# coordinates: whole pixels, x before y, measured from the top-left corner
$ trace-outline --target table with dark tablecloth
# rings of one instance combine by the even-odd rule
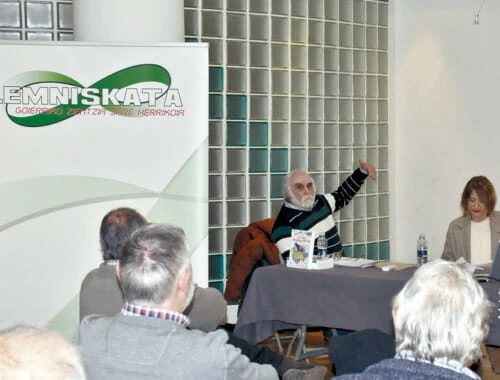
[[[394,271],[385,272],[376,267],[362,268],[338,267],[321,270],[312,270],[288,268],[283,264],[258,268],[254,273],[240,311],[234,334],[252,343],[260,342],[279,330],[296,328],[303,324],[316,326],[354,330],[373,328],[389,333],[393,333],[391,310],[391,298],[397,294],[415,271],[415,267]],[[491,330],[486,343],[500,346],[499,292],[500,282],[488,282],[481,284],[494,304],[490,325]]]

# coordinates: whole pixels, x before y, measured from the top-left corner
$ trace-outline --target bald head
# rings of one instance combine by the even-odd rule
[[[303,170],[293,170],[286,176],[285,195],[286,200],[296,206],[308,209],[312,208],[315,198],[315,185],[313,180],[307,172]]]

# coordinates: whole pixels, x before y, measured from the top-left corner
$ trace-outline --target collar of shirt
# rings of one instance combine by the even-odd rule
[[[286,200],[285,199],[284,206],[288,208],[295,209],[300,211],[311,212],[317,202],[317,200],[315,200],[311,208],[309,209],[298,206]]]
[[[190,322],[189,318],[183,314],[178,312],[173,311],[147,307],[143,307],[125,302],[121,310],[121,314],[128,316],[139,316],[164,319],[175,322],[176,323],[183,327],[189,326]]]
[[[113,259],[109,259],[111,260],[105,260],[104,263],[106,265],[112,266],[116,266],[119,260]]]
[[[412,352],[408,350],[404,350],[395,356],[395,358],[421,362],[432,364],[437,366],[455,371],[455,372],[463,374],[473,379],[481,380],[481,379],[475,372],[464,366],[455,360],[449,360],[445,358],[437,358],[432,362],[428,360],[422,359],[415,359]]]

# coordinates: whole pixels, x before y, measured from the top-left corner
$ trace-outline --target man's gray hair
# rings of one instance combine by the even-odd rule
[[[59,333],[31,326],[21,325],[16,325],[0,332],[0,377],[7,379],[36,379],[49,380],[53,379],[76,380],[85,380],[84,368],[77,348]]]
[[[190,256],[188,247],[186,243],[184,231],[179,227],[169,224],[151,224],[143,227],[134,232],[130,238],[125,244],[120,262],[120,280],[124,301],[138,305],[154,307],[159,306],[173,295],[177,278],[182,271],[190,265]]]
[[[393,308],[396,338],[396,351],[399,355],[404,350],[410,350],[416,359],[428,360],[432,362],[437,358],[455,360],[468,367],[481,357],[481,345],[489,331],[490,304],[482,288],[468,271],[461,265],[439,259],[428,263],[419,268],[405,286],[393,299]]]

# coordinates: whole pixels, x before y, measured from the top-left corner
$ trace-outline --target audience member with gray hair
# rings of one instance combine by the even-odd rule
[[[89,379],[125,379],[163,378],[182,379],[193,378],[216,379],[278,379],[278,374],[272,366],[252,363],[234,346],[227,344],[227,334],[220,330],[208,333],[196,330],[188,330],[189,320],[182,312],[192,293],[191,269],[188,249],[183,232],[180,228],[167,224],[145,226],[134,232],[125,245],[117,268],[125,302],[119,315],[108,317],[92,315],[83,319],[75,340],[80,349]]]
[[[41,379],[39,380],[85,380],[85,374],[78,350],[59,333],[31,326],[18,325],[0,332],[0,378],[12,380]]]
[[[176,295],[176,282],[180,274],[190,281],[187,295],[184,300],[188,304],[192,296],[192,286],[190,252],[185,240],[184,231],[179,227],[169,224],[159,224],[146,226],[141,232],[134,235],[127,241],[124,247],[124,253],[118,264],[118,274],[125,303],[148,307],[152,306],[157,307],[161,306],[165,299],[170,299]],[[180,311],[184,310],[184,305]]]
[[[489,331],[490,304],[483,289],[466,269],[458,264],[441,260],[436,260],[420,267],[393,300],[393,317],[396,339],[396,358],[387,359],[367,367],[363,373],[339,376],[334,379],[443,379],[481,379],[478,375],[469,368],[481,358],[481,345]]]

